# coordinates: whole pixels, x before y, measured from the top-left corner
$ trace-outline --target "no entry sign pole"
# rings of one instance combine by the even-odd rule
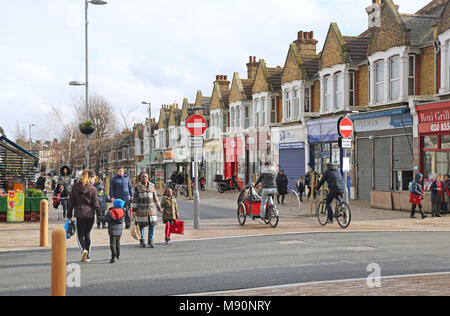
[[[344,139],[351,140],[354,131],[354,127],[353,123],[350,118],[346,117],[343,117],[339,119],[338,124],[338,132],[340,136]],[[345,189],[344,202],[349,203],[348,179],[348,171],[350,170],[344,169],[344,173]],[[347,148],[343,148],[343,150],[344,160],[348,159],[351,157],[347,157]]]
[[[194,152],[194,175],[195,179],[194,192],[194,229],[200,229],[200,219],[199,208],[200,204],[199,183],[198,158],[198,153],[197,151],[198,147],[193,146]],[[202,137],[205,132],[207,128],[207,121],[203,116],[199,115],[191,115],[186,121],[186,126],[191,136],[196,137]]]

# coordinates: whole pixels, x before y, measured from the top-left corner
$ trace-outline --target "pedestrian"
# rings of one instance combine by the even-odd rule
[[[69,196],[67,191],[65,188],[63,183],[58,183],[57,187],[54,191],[54,192],[53,196],[60,199],[58,205],[54,206],[54,208],[58,208],[60,204],[61,205],[63,209],[63,218],[65,218],[67,213],[68,204],[68,200]]]
[[[107,203],[111,203],[111,201],[108,196],[105,192],[105,188],[104,188],[103,184],[99,184],[97,188],[97,196],[98,194],[99,203],[101,211],[101,216],[105,216],[106,215]],[[97,229],[101,229],[100,228],[101,225],[104,230],[106,227],[106,222],[100,222],[98,218],[97,219]]]
[[[316,172],[315,172],[314,168],[310,166],[308,173],[306,173],[305,178],[305,186],[308,187],[308,199],[310,199],[312,193],[315,201],[317,194],[315,188],[317,185],[319,181],[319,174]]]
[[[444,184],[442,180],[442,174],[438,174],[437,178],[436,179],[432,184],[430,188],[431,192],[432,208],[432,217],[441,217],[440,214],[443,198],[444,200]]]
[[[162,215],[163,223],[166,225],[165,230],[165,241],[167,245],[171,245],[171,234],[170,230],[173,225],[175,220],[179,220],[180,217],[178,209],[177,201],[175,197],[173,197],[173,192],[169,187],[166,191],[162,200],[161,206],[163,210]]]
[[[296,185],[298,193],[299,193],[300,201],[301,202],[303,202],[303,196],[305,192],[305,185],[303,181],[303,177],[299,177],[299,180],[298,180]]]
[[[46,196],[46,177],[44,173],[42,173],[38,179],[36,183],[36,188],[39,190],[43,191]]]
[[[63,166],[60,170],[60,175],[58,179],[58,183],[62,182],[63,183],[66,190],[69,195],[71,194],[72,188],[71,170],[70,169],[68,166]]]
[[[98,198],[97,191],[93,184],[95,180],[95,172],[92,170],[84,170],[78,183],[73,186],[69,201],[68,214],[68,218],[70,221],[74,215],[76,219],[77,240],[82,253],[81,262],[89,262],[91,253],[91,241],[90,234],[95,221],[95,214],[98,218],[101,214],[101,211]]]
[[[111,181],[109,195],[112,202],[116,199],[122,199],[125,203],[124,209],[125,215],[125,228],[129,230],[131,222],[129,211],[132,202],[133,194],[133,186],[130,177],[124,173],[124,167],[119,167],[116,174]]]
[[[444,178],[444,186],[445,190],[444,195],[446,201],[443,207],[443,213],[447,215],[448,214],[450,213],[449,209],[450,203],[450,175],[448,174],[446,174]]]
[[[110,241],[111,259],[110,263],[116,263],[120,258],[120,241],[123,231],[124,210],[123,209],[125,202],[117,198],[114,202],[114,207],[110,209],[106,215],[101,216],[97,219],[104,224],[108,223],[108,233],[110,237]]]
[[[411,186],[410,193],[410,202],[412,205],[411,216],[409,216],[413,219],[416,219],[415,214],[417,206],[418,206],[423,219],[427,218],[427,217],[424,213],[423,209],[422,202],[424,198],[424,195],[421,183],[423,178],[423,174],[417,173],[415,177],[415,181],[413,181]]]
[[[144,172],[139,175],[134,191],[133,208],[138,225],[141,231],[140,247],[145,248],[145,228],[148,227],[148,248],[154,248],[154,230],[157,223],[157,210],[162,214],[161,206],[153,184],[149,182],[149,178],[148,174]]]
[[[288,179],[286,175],[285,174],[284,170],[280,170],[280,171],[277,177],[276,181],[278,193],[277,198],[278,204],[280,204],[280,196],[282,197],[282,202],[281,204],[285,204],[284,201],[285,201],[285,197],[288,192]]]

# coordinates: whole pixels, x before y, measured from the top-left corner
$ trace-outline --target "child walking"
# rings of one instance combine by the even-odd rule
[[[303,202],[303,196],[305,192],[305,185],[303,179],[303,177],[300,177],[296,185],[297,189],[298,193],[299,191],[300,202]]]
[[[105,189],[103,185],[101,184],[99,184],[97,188],[98,194],[99,203],[101,211],[101,215],[104,216],[106,215],[107,203],[111,203],[111,201],[108,196],[105,192]],[[97,218],[97,229],[100,229],[100,222]],[[106,222],[103,222],[101,226],[102,226],[103,229],[106,228]]]
[[[167,189],[164,196],[162,201],[161,206],[163,210],[162,216],[163,218],[163,222],[166,226],[165,231],[165,241],[167,245],[171,244],[170,238],[171,234],[170,230],[173,225],[175,220],[179,220],[180,216],[179,215],[177,202],[175,197],[173,197],[173,193],[171,189]]]
[[[109,210],[105,216],[99,216],[98,220],[103,223],[108,222],[108,231],[110,238],[111,259],[110,263],[115,263],[119,260],[120,256],[120,241],[123,231],[124,212],[123,207],[124,209],[125,202],[117,198],[114,202],[114,207]]]
[[[422,174],[418,173],[417,172],[415,179],[415,180],[412,184],[410,191],[410,202],[412,205],[411,216],[409,216],[413,219],[416,218],[415,215],[416,210],[417,206],[418,206],[423,219],[427,218],[423,211],[422,203],[423,197],[423,192],[421,184],[423,176]]]

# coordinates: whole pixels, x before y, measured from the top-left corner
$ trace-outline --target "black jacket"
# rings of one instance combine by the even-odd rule
[[[123,231],[123,227],[124,213],[123,209],[117,209],[111,208],[107,213],[105,216],[99,216],[98,219],[99,222],[108,222],[108,231],[109,235],[114,237],[118,237],[122,236]]]
[[[40,190],[44,191],[45,189],[46,178],[44,177],[39,177],[36,184],[36,188]]]
[[[328,169],[324,174],[320,181],[318,185],[317,190],[319,190],[325,182],[327,182],[331,191],[345,191],[346,187],[343,179],[341,175],[339,170],[334,166],[332,166],[328,168]]]
[[[286,175],[284,175],[278,174],[276,181],[277,185],[278,193],[281,194],[287,194],[288,188],[288,179]]]

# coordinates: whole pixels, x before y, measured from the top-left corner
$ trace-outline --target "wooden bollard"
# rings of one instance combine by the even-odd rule
[[[52,252],[51,275],[51,296],[66,296],[66,234],[65,230],[61,228],[56,228],[52,233]]]
[[[40,247],[47,247],[49,246],[48,241],[48,215],[49,217],[48,208],[48,201],[43,199],[40,203]]]

